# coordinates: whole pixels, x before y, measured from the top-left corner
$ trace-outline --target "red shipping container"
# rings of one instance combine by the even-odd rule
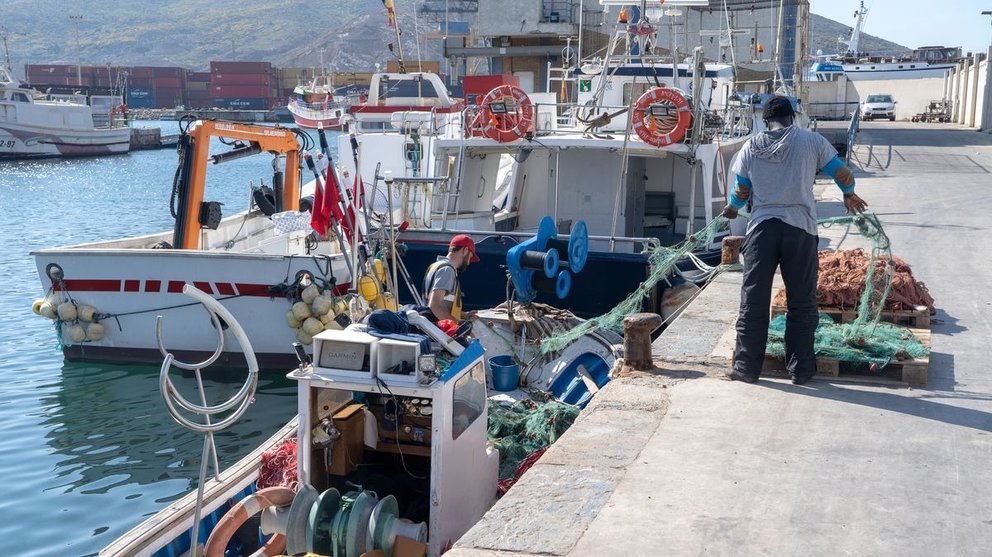
[[[191,82],[195,81],[198,82],[209,82],[211,79],[211,72],[190,72],[188,75],[187,80]]]
[[[210,70],[212,74],[237,73],[268,73],[272,67],[270,62],[225,61],[212,61],[210,64]]]
[[[150,78],[154,78],[154,68],[146,66],[136,66],[129,69],[129,73],[131,78],[148,78],[150,83]]]
[[[211,77],[211,82],[213,86],[236,85],[270,85],[273,79],[267,74],[236,74],[226,73],[224,74],[213,74]]]
[[[497,87],[504,85],[510,85],[519,87],[519,77],[509,74],[499,74],[495,75],[487,75],[465,76],[463,83],[464,99],[469,104],[478,104],[486,94]]]
[[[153,77],[153,82],[156,87],[171,88],[179,88],[183,87],[183,82],[180,78],[176,77]]]
[[[269,98],[269,86],[237,85],[228,85],[226,86],[213,86],[212,91],[213,97],[218,98],[235,98],[239,97],[258,98]]]
[[[153,67],[153,77],[160,78],[182,78],[185,74],[186,70],[180,67]]]

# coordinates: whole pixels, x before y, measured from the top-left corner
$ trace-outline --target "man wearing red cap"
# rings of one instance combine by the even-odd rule
[[[457,275],[467,269],[470,263],[474,263],[480,260],[476,253],[475,243],[469,235],[460,234],[453,237],[449,243],[449,248],[446,256],[441,256],[426,270],[424,282],[424,299],[428,300],[428,305],[437,320],[449,320],[456,321],[473,317],[474,312],[462,312],[461,293]]]

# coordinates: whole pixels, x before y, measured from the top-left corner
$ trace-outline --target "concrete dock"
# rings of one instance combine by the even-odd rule
[[[860,194],[881,219],[896,254],[912,266],[916,278],[925,282],[940,308],[933,325],[930,380],[925,388],[855,384],[818,378],[800,387],[781,377],[764,377],[753,385],[724,380],[732,346],[741,275],[722,274],[655,343],[656,370],[617,378],[599,393],[573,426],[446,556],[489,557],[644,555],[989,555],[992,551],[992,364],[992,236],[992,200],[986,194],[992,185],[992,138],[951,124],[865,123],[852,157]],[[830,181],[817,184],[820,218],[843,213],[840,193]],[[864,247],[868,244],[852,230],[823,230],[820,248]]]

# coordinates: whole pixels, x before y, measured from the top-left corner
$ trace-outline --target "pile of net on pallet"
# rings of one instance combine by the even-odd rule
[[[872,259],[870,254],[861,249],[825,251],[819,252],[819,271],[817,289],[817,304],[821,307],[835,307],[843,309],[857,309],[865,290],[866,279]],[[920,306],[926,307],[932,316],[935,312],[934,301],[923,282],[914,279],[911,268],[906,262],[897,257],[892,257],[891,261],[894,266],[891,285],[884,307],[885,310],[913,310]],[[773,305],[786,306],[785,289],[776,295]],[[887,256],[879,256],[879,263],[885,264]]]

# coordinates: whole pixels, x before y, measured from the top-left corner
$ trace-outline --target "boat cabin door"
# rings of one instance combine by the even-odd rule
[[[432,427],[431,507],[429,527],[430,534],[428,555],[435,556],[448,548],[477,522],[495,501],[498,476],[498,452],[487,448],[488,417],[484,351],[479,341],[474,341],[441,377],[439,389],[434,398],[435,414]]]

